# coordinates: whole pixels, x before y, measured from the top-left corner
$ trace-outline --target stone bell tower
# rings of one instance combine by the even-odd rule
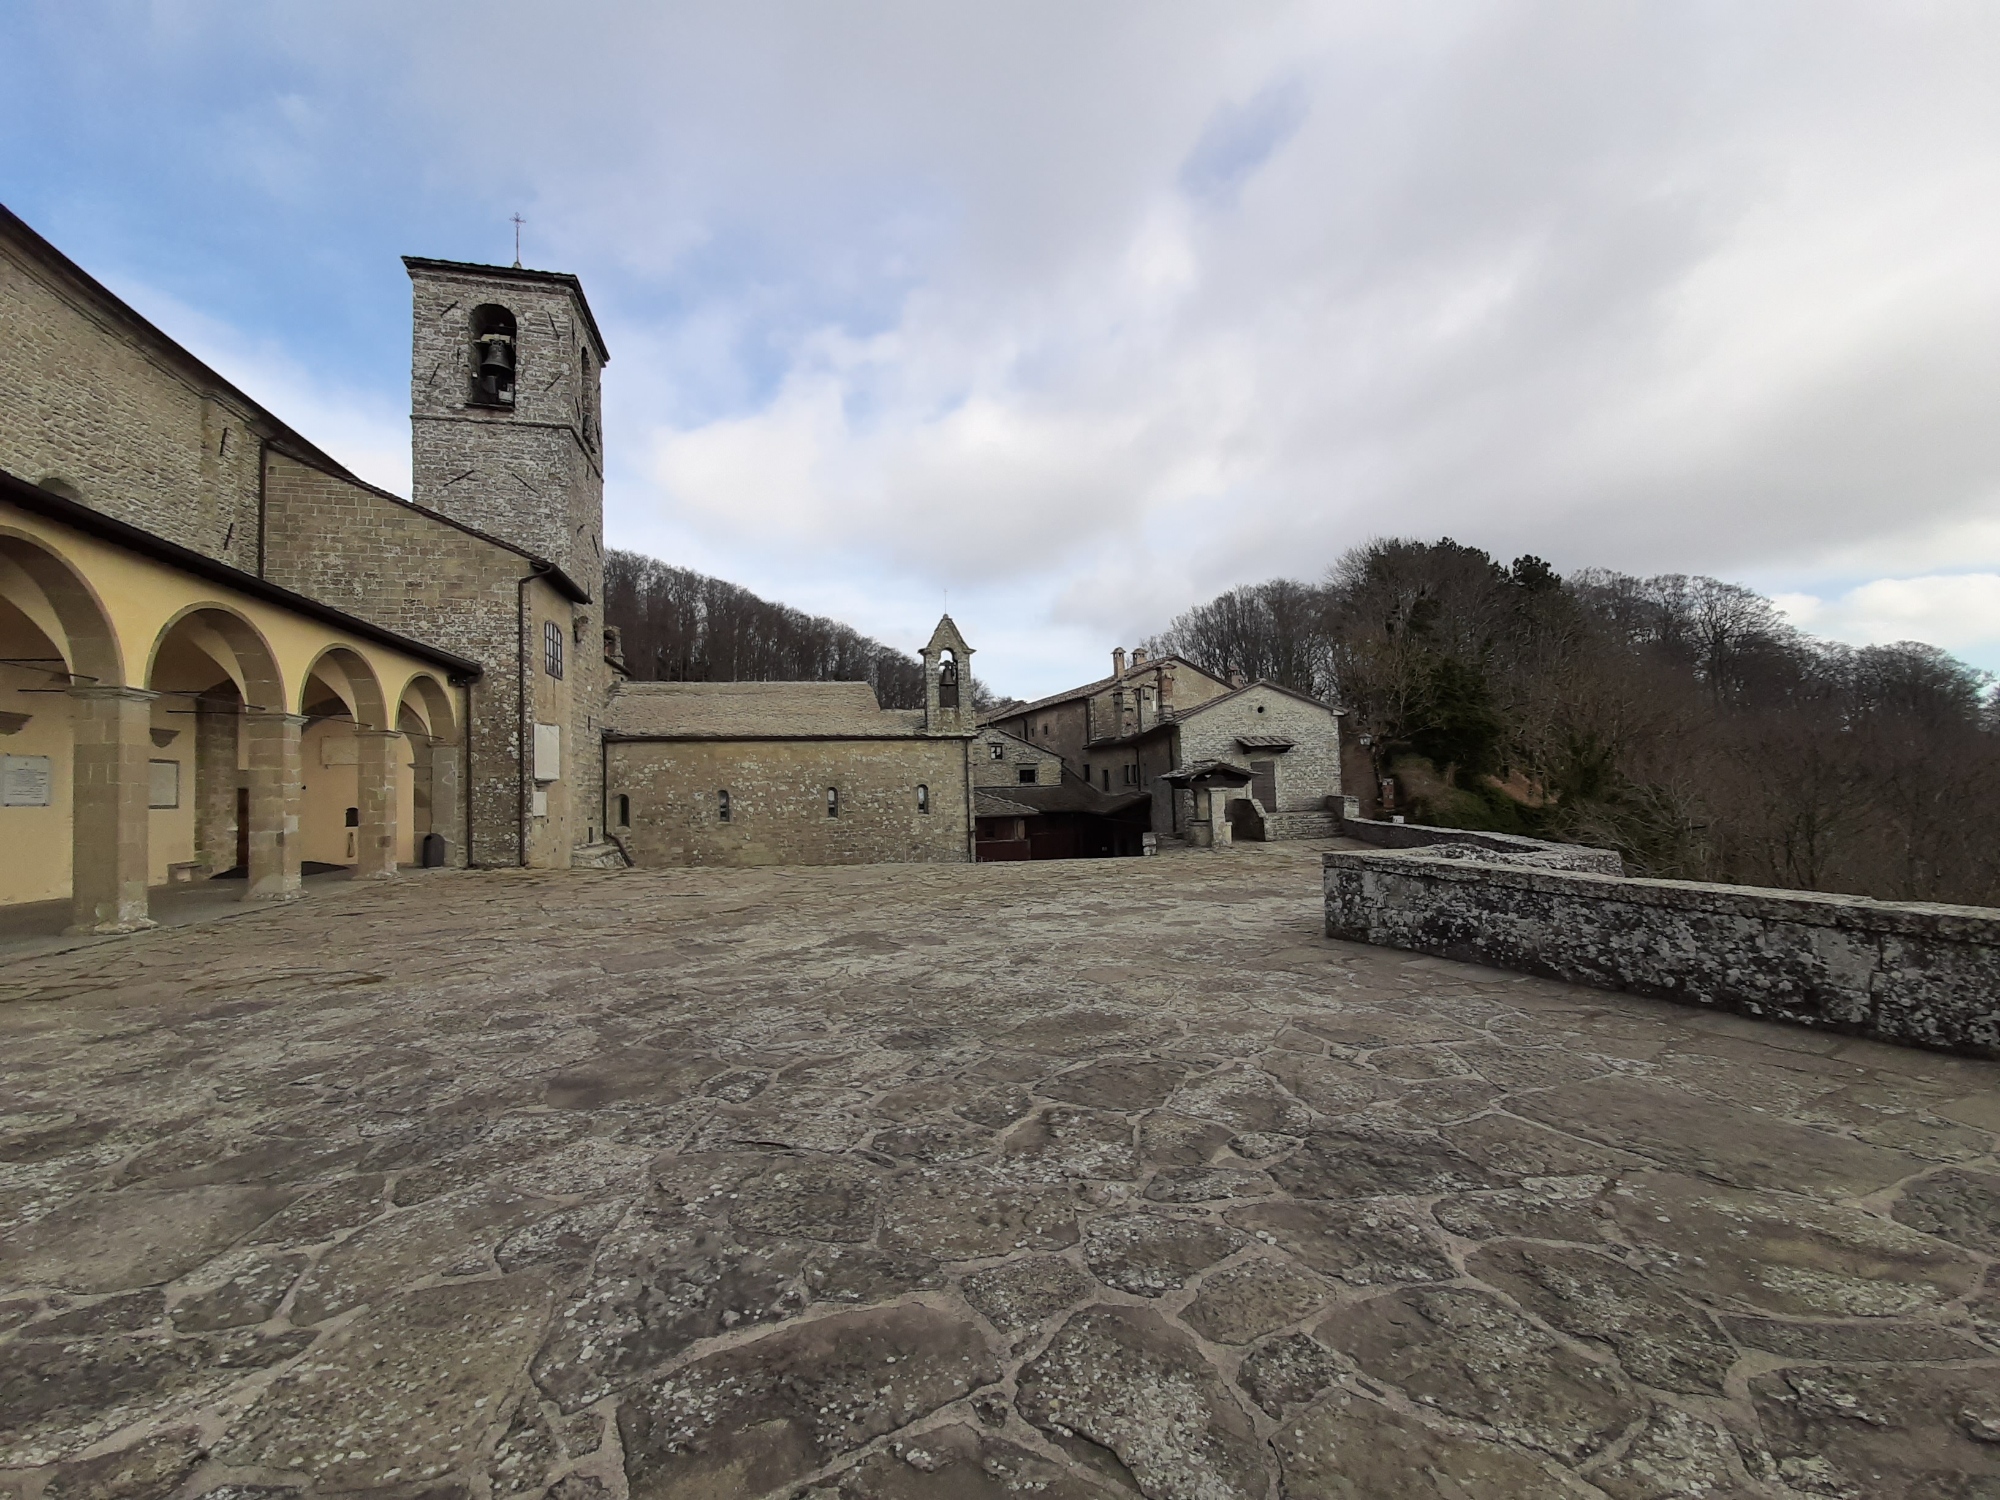
[[[973,653],[948,614],[942,617],[927,645],[920,652],[925,674],[925,732],[936,735],[971,734],[976,730],[976,715],[971,699],[972,683],[970,660]]]
[[[602,593],[602,449],[600,380],[609,356],[577,278],[571,274],[405,257],[414,292],[412,390],[413,500],[552,562],[596,601]]]

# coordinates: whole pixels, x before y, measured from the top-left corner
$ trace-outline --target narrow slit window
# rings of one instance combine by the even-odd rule
[[[918,814],[928,814],[930,810],[930,796],[928,786],[920,783],[916,789],[916,802]]]
[[[718,791],[717,797],[718,817],[720,822],[727,823],[732,820],[732,801],[730,792],[725,789]]]
[[[828,817],[837,817],[839,813],[839,795],[837,787],[828,787],[826,793],[826,812]]]
[[[630,827],[630,800],[628,794],[620,794],[617,798],[618,823],[622,827]]]

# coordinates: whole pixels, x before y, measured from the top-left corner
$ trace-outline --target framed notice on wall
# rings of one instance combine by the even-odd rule
[[[173,809],[180,807],[180,762],[176,760],[150,760],[149,807],[153,809]]]
[[[38,807],[52,805],[52,761],[48,756],[8,754],[0,757],[0,805],[11,807]]]

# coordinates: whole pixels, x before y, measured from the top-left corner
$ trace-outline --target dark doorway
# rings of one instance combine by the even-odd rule
[[[247,870],[249,859],[250,815],[250,793],[248,787],[237,787],[236,792],[235,837],[235,866]]]

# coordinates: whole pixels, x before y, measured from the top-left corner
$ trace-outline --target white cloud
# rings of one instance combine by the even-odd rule
[[[1888,627],[1908,610],[1853,578],[1981,577],[2000,560],[2000,208],[2000,8],[1970,0],[1893,7],[1836,0],[1658,6],[1311,3],[730,4],[388,4],[242,14],[193,0],[174,8],[174,65],[194,69],[213,45],[266,50],[282,67],[229,56],[227,78],[281,78],[215,107],[208,131],[231,183],[260,185],[282,209],[369,191],[374,172],[421,185],[428,225],[465,223],[466,242],[372,247],[371,253],[499,254],[512,207],[528,215],[528,261],[581,272],[608,334],[609,535],[902,640],[948,590],[990,682],[1026,694],[1060,685],[1209,592],[1276,574],[1309,576],[1371,534],[1441,535],[1574,565],[1780,579],[1835,629]],[[400,484],[403,390],[327,391],[266,338],[211,336],[212,359],[357,468]],[[1981,607],[1971,596],[1898,632],[1971,641]]]
[[[1775,602],[1793,624],[1815,634],[1857,645],[1913,640],[1945,648],[1976,662],[1989,663],[2000,657],[2000,572],[1877,579],[1827,599],[1807,593],[1779,594]]]

